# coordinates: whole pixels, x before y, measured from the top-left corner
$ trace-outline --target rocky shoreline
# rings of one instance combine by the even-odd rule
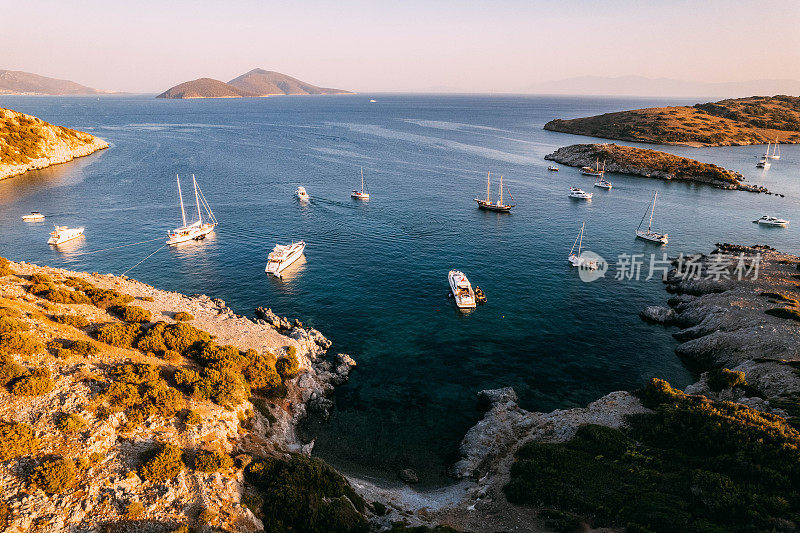
[[[569,166],[578,167],[590,166],[594,168],[598,160],[605,165],[605,171],[665,180],[688,181],[710,185],[717,188],[771,194],[765,187],[744,183],[742,174],[713,165],[659,151],[618,145],[613,143],[604,144],[580,144],[562,147],[543,158]]]

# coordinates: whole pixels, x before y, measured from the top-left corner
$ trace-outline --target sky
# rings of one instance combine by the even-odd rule
[[[367,92],[527,92],[539,82],[586,75],[609,76],[637,75],[707,82],[726,82],[768,78],[800,79],[800,1],[560,0],[556,1],[516,0],[395,0],[290,0],[192,1],[0,0],[3,23],[0,32],[0,69],[21,70],[73,81],[104,90],[157,93],[186,80],[209,77],[227,81],[255,67],[279,71],[317,85]]]

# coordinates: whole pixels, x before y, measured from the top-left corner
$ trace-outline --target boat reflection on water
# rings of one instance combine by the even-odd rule
[[[65,259],[71,259],[76,258],[86,252],[85,248],[86,240],[85,236],[83,234],[67,241],[62,242],[55,246],[50,246],[51,249],[55,251]]]
[[[294,282],[298,280],[306,269],[306,264],[307,260],[305,255],[303,254],[291,264],[281,271],[280,277],[270,275],[266,276],[279,284],[278,286],[286,289],[291,290]]]

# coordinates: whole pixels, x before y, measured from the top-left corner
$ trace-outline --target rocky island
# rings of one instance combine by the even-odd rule
[[[718,188],[749,191],[750,192],[769,192],[764,187],[743,183],[743,178],[741,174],[718,166],[675,155],[660,151],[619,145],[612,143],[604,144],[578,144],[560,148],[554,152],[545,156],[545,158],[565,165],[577,167],[589,166],[594,167],[598,161],[603,164],[606,171],[659,179],[688,181],[707,184]]]
[[[765,144],[769,142],[800,143],[800,97],[780,95],[771,97],[757,96],[686,106],[651,108],[609,113],[590,117],[570,119],[556,119],[546,123],[543,129],[558,132],[620,140],[695,146],[719,146]]]
[[[338,89],[319,87],[281,73],[259,69],[254,69],[231,80],[227,83],[210,78],[202,78],[177,85],[158,95],[157,98],[179,99],[198,98],[221,98],[260,97],[282,95],[313,95],[336,94],[353,94],[352,92]]]
[[[30,170],[40,169],[56,164],[67,162],[77,157],[86,156],[109,146],[107,142],[90,134],[64,127],[52,125],[35,117],[7,109],[0,108],[0,179],[18,175]]]
[[[0,95],[42,95],[65,96],[107,94],[107,92],[82,85],[72,81],[47,77],[28,72],[5,70],[0,69]]]

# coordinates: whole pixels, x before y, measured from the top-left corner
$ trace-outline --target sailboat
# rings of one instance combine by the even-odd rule
[[[654,214],[654,210],[657,197],[657,192],[656,192],[648,209],[645,213],[636,231],[636,237],[652,242],[660,244],[668,244],[668,234],[661,234],[652,231],[652,222]],[[649,211],[650,215],[647,231],[642,231],[641,227]]]
[[[781,159],[780,152],[778,139],[776,136],[776,141],[774,144],[773,148],[773,152],[771,155],[767,154],[768,159],[777,160]]]
[[[183,225],[169,233],[169,238],[165,243],[169,245],[173,245],[192,240],[203,240],[208,234],[212,232],[218,223],[210,207],[198,185],[193,173],[192,177],[196,202],[198,220],[192,223],[187,225],[185,210],[182,195],[179,176],[176,175]],[[205,223],[202,218],[201,203],[208,219]]]
[[[757,168],[764,168],[764,169],[768,168],[772,165],[769,160],[770,158],[770,149],[771,143],[768,142],[768,146],[766,152],[759,161],[756,165]]]
[[[351,198],[362,200],[369,200],[370,196],[368,192],[365,192],[364,182],[363,167],[361,167],[361,190],[353,190],[351,194]]]
[[[593,270],[598,270],[598,264],[597,260],[582,256],[581,252],[582,250],[582,243],[585,227],[585,222],[581,225],[581,229],[575,241],[568,257],[568,262],[575,267]],[[577,245],[577,254],[574,252]]]
[[[487,195],[485,200],[478,198],[474,198],[480,209],[488,210],[497,212],[510,213],[511,208],[515,207],[515,204],[503,204],[503,191],[504,187],[503,182],[503,176],[500,177],[499,194],[499,198],[494,204],[491,200],[490,191],[490,171],[487,175]],[[513,199],[509,190],[509,195]]]
[[[589,166],[584,166],[581,170],[581,174],[586,175],[598,177],[603,177],[604,173],[605,160],[603,165],[603,169],[601,171],[599,164],[599,157],[596,161],[596,166],[594,169]]]

